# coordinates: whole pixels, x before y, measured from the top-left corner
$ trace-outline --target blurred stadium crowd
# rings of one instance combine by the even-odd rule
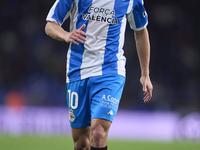
[[[145,110],[166,110],[179,111],[182,113],[188,113],[194,111],[200,111],[200,60],[199,62],[200,54],[200,28],[199,30],[200,23],[198,10],[200,5],[200,0],[183,1],[173,0],[164,1],[156,0],[145,0],[145,5],[149,18],[149,23],[148,28],[150,35],[151,51],[150,75],[154,86],[153,97],[150,103],[143,104],[143,95],[142,88],[139,82],[140,74],[140,70],[134,40],[133,32],[127,24],[126,39],[124,48],[127,59],[127,79],[120,105],[120,109]],[[45,34],[44,29],[46,23],[45,19],[50,8],[53,4],[55,0],[1,0],[0,11],[1,20],[0,25],[0,105],[17,105],[40,106],[66,106],[65,77],[65,63],[68,44],[63,42],[59,42],[52,39]],[[68,19],[63,26],[67,30],[70,24]]]

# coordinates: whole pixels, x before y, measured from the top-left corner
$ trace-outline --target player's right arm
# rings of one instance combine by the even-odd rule
[[[84,24],[78,29],[75,30],[71,32],[68,32],[66,31],[59,25],[57,23],[48,21],[45,27],[45,30],[46,34],[54,39],[58,40],[59,41],[64,41],[68,43],[71,42],[77,45],[80,43],[82,43],[87,40],[86,39],[84,36],[86,36],[86,33],[83,31],[86,25]]]

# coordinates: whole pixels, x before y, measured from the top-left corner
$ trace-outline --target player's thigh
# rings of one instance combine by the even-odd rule
[[[123,76],[116,74],[111,74],[102,76],[94,77],[93,80],[92,93],[91,95],[92,99],[90,108],[91,110],[91,118],[97,118],[107,120],[111,122],[112,122],[118,110],[119,104],[121,97],[123,89],[125,83],[125,79]]]
[[[68,83],[67,84],[67,101],[69,113],[69,118],[71,127],[74,128],[82,128],[90,126],[91,119],[90,112],[90,108],[88,95],[87,88],[87,79],[79,81]]]

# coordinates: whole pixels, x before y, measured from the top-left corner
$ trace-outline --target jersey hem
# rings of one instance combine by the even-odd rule
[[[122,76],[126,77],[125,72],[117,72],[117,73],[114,71],[108,71],[110,72],[105,72],[102,74],[98,74],[92,75],[88,76],[90,75],[84,76],[83,75],[81,79],[80,77],[69,79],[69,77],[67,77],[66,82],[67,83],[73,82],[81,80],[92,77],[99,76],[108,75],[106,74],[112,73],[113,75],[113,73],[118,75],[122,75]]]

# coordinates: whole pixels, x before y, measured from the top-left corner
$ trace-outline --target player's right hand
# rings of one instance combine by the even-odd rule
[[[80,28],[75,30],[71,32],[67,32],[69,33],[65,35],[64,40],[67,42],[71,42],[77,45],[79,45],[79,43],[84,43],[86,40],[85,35],[86,37],[86,33],[82,30],[84,30],[86,26],[84,23]]]

